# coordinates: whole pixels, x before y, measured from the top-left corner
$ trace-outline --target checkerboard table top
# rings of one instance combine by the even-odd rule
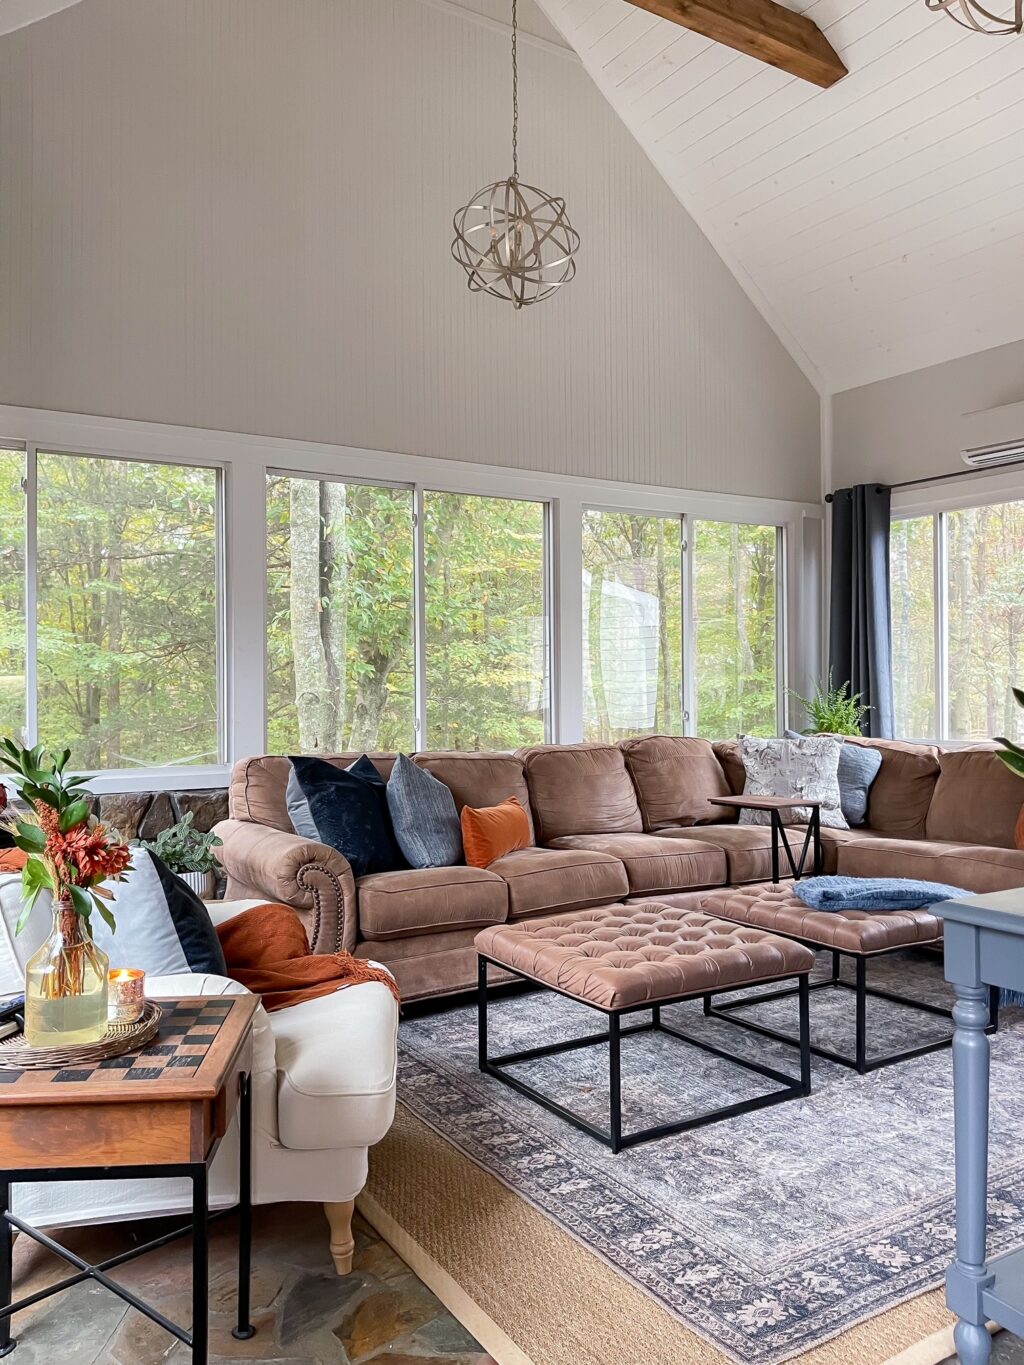
[[[0,1112],[9,1105],[79,1103],[85,1101],[122,1102],[214,1098],[219,1094],[250,1029],[259,1000],[251,994],[170,999],[157,998],[163,1012],[157,1036],[143,1049],[117,1057],[53,1070],[31,1070],[3,1067],[0,1048]]]

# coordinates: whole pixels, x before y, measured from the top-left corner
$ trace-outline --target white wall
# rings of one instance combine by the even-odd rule
[[[564,195],[583,240],[577,280],[558,298],[519,314],[493,300],[470,295],[449,255],[452,212],[481,185],[508,172],[508,36],[422,0],[89,0],[0,42],[0,402],[695,489],[810,500],[819,496],[819,405],[815,392],[573,58],[525,43],[521,49],[522,176]]]
[[[960,458],[960,416],[1024,400],[1024,342],[1016,342],[834,395],[832,418],[832,485],[838,487],[874,480],[894,482],[965,470]]]

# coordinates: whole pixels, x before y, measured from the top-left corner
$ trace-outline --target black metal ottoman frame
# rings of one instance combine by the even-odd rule
[[[496,1078],[618,1153],[622,1149],[811,1094],[811,1057],[809,1023],[809,986],[807,974],[794,974],[797,983],[786,990],[799,996],[800,1078],[795,1077],[723,1049],[661,1021],[661,1008],[704,996],[702,991],[692,992],[653,1004],[641,1004],[618,1010],[604,1009],[480,954],[478,958],[478,1058],[481,1071]],[[715,1056],[779,1083],[782,1089],[679,1120],[623,1134],[622,1125],[621,1076],[621,1040],[624,1036],[659,1030]],[[607,1016],[608,1031],[497,1056],[488,1057],[488,969],[491,965],[535,986],[543,987]],[[600,1043],[607,1043],[609,1059],[609,1128],[601,1128],[504,1070],[511,1065]],[[651,1013],[649,1022],[622,1026],[622,1017],[638,1013]]]
[[[867,985],[867,958],[887,956],[914,945],[903,945],[873,954],[860,954],[844,950],[825,948],[819,943],[782,934],[815,950],[832,952],[832,968],[830,977],[810,983],[809,990],[841,989],[855,992],[855,1055],[851,1056],[814,1043],[809,1050],[816,1055],[853,1069],[862,1075],[889,1065],[909,1060],[951,1046],[952,1036],[913,1046],[901,1051],[868,1058],[866,1004],[869,996],[953,1020],[953,1010]],[[706,1016],[726,1020],[771,1039],[792,1045],[802,1045],[801,1038],[753,1021],[734,1016],[736,1011],[792,995],[795,988],[788,987],[713,1005],[711,995],[704,996],[704,1012]],[[989,1007],[990,1024],[987,1032],[992,1033],[998,1030],[999,991],[991,987]],[[851,983],[841,978],[841,960],[845,955],[855,962],[855,981]]]

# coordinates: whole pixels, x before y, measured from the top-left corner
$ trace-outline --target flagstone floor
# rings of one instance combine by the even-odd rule
[[[367,1224],[357,1218],[357,1249],[352,1275],[339,1279],[328,1258],[328,1226],[320,1208],[295,1204],[256,1209],[252,1313],[258,1334],[248,1342],[235,1342],[230,1334],[235,1288],[233,1219],[215,1223],[211,1238],[211,1363],[256,1359],[276,1365],[432,1365],[495,1365],[489,1356]],[[13,1330],[19,1344],[11,1359],[22,1365],[187,1365],[191,1351],[100,1287],[82,1284],[16,1317]],[[189,1323],[191,1262],[188,1238],[114,1271],[114,1276],[177,1322]],[[93,1263],[156,1235],[171,1225],[151,1222],[68,1231],[57,1238]],[[66,1273],[50,1254],[19,1236],[15,1250],[16,1296],[23,1296]]]

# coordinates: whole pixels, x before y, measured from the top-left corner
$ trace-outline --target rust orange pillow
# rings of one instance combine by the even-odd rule
[[[529,820],[525,809],[516,797],[510,797],[496,806],[485,808],[464,807],[461,814],[461,824],[466,864],[484,869],[492,862],[510,852],[529,847],[531,842]]]
[[[25,867],[28,855],[20,849],[13,848],[0,850],[0,873],[8,873],[21,871]]]

